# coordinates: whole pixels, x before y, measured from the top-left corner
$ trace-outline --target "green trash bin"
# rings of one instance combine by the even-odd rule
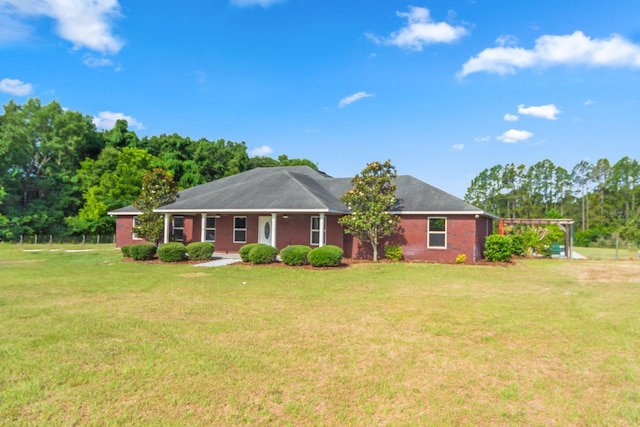
[[[561,250],[561,245],[558,243],[553,243],[552,246],[551,250],[552,256],[557,256],[561,255],[562,249]]]

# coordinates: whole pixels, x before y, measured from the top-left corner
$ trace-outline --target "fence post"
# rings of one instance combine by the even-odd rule
[[[100,236],[98,233],[97,238],[97,244],[100,244]]]
[[[24,235],[21,235],[20,238],[20,242],[19,242],[21,246],[23,243],[23,241]]]
[[[82,244],[84,245],[86,241],[86,235],[83,234],[82,239]]]
[[[53,237],[54,236],[50,235],[49,244],[51,245],[53,242]]]
[[[37,244],[38,235],[36,234],[34,238],[34,244]]]

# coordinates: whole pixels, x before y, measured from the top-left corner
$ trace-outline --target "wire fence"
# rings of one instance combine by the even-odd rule
[[[115,235],[111,234],[109,235],[90,235],[68,236],[40,235],[22,235],[8,241],[17,244],[104,244],[115,243]]]

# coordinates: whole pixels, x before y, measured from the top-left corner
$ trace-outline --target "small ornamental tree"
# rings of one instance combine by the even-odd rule
[[[346,232],[355,236],[363,243],[370,243],[372,248],[374,261],[378,260],[378,243],[384,238],[394,233],[400,221],[400,217],[389,212],[395,208],[397,201],[395,193],[396,187],[392,182],[397,175],[395,167],[388,160],[383,163],[377,161],[370,163],[357,175],[351,181],[355,187],[342,195],[341,201],[347,205],[352,213],[343,217],[338,220]]]
[[[157,245],[163,237],[164,229],[164,219],[162,214],[153,212],[153,210],[161,206],[174,202],[178,196],[178,191],[172,176],[166,171],[155,167],[153,170],[146,173],[142,180],[142,189],[138,198],[133,202],[133,206],[140,210],[143,213],[137,217],[137,225],[133,231],[149,242],[153,242]]]

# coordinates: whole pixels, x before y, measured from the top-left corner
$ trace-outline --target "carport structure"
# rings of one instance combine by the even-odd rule
[[[572,259],[573,251],[574,219],[516,219],[518,218],[511,219],[505,218],[499,220],[499,224],[508,225],[556,225],[563,231],[565,244],[564,247],[565,257],[568,259]]]

